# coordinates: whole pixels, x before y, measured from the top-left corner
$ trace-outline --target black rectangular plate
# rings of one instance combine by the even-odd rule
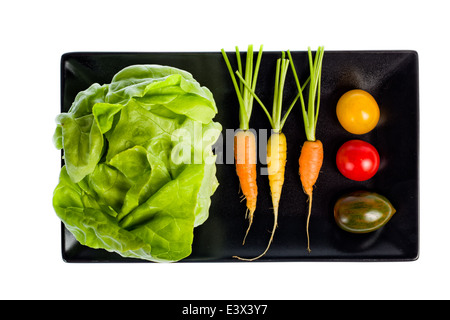
[[[324,163],[315,189],[312,215],[310,224],[311,254],[306,251],[306,222],[307,200],[300,183],[298,173],[298,160],[301,146],[306,139],[299,104],[292,112],[283,129],[288,141],[288,155],[285,179],[279,211],[279,223],[271,249],[260,261],[410,261],[419,258],[419,106],[418,55],[416,51],[325,51],[322,75],[321,105],[316,136],[324,145]],[[238,102],[228,71],[220,52],[150,53],[104,53],[81,52],[63,54],[61,61],[61,111],[66,112],[79,91],[85,90],[93,83],[110,83],[113,76],[124,67],[135,64],[157,64],[168,65],[189,71],[199,83],[212,91],[219,110],[216,120],[223,125],[223,146],[227,141],[226,129],[238,129]],[[258,174],[258,204],[252,228],[244,246],[242,242],[248,222],[245,218],[245,202],[240,202],[239,185],[234,164],[217,164],[217,175],[220,185],[213,197],[209,219],[195,230],[192,254],[184,262],[217,262],[238,261],[231,256],[252,257],[261,253],[266,247],[273,221],[272,207],[267,176]],[[333,206],[339,196],[358,189],[370,190],[385,195],[398,211],[388,224],[378,231],[368,234],[350,234],[339,229],[333,218]],[[336,104],[342,93],[355,88],[366,90],[374,96],[380,106],[381,114],[379,125],[367,135],[355,136],[345,131],[338,122],[335,110]],[[364,182],[356,182],[345,178],[338,171],[335,164],[335,155],[341,144],[350,139],[361,139],[374,145],[380,153],[381,165],[376,177]],[[141,262],[137,259],[124,258],[117,254],[82,246],[62,225],[62,255],[65,262]],[[271,106],[273,93],[276,59],[281,56],[279,52],[264,52],[256,91],[265,104]],[[250,126],[257,130],[270,128],[268,120],[260,107],[255,102]],[[306,52],[292,52],[302,82],[309,74]],[[297,93],[292,73],[288,73],[285,89],[285,109]],[[236,66],[235,52],[228,52],[231,63]],[[225,161],[228,152],[215,151]],[[265,139],[260,139],[261,147],[265,148]],[[258,172],[266,166],[260,162]]]

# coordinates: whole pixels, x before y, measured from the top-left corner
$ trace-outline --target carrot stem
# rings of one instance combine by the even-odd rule
[[[281,122],[281,127],[283,127],[285,122],[286,121],[288,116],[296,103],[301,96],[301,92],[300,94],[299,92],[291,104],[288,110],[285,114]],[[309,82],[310,81],[310,77],[309,76],[301,88],[303,90]]]
[[[267,109],[263,103],[259,98],[254,92],[249,85],[238,71],[236,74],[240,80],[243,85],[247,88],[254,98],[260,105],[266,114],[269,120],[272,127],[273,127],[273,124],[272,119]]]
[[[231,77],[237,96],[240,108],[239,113],[240,129],[245,130],[249,130],[249,122],[251,117],[253,102],[253,95],[250,93],[248,88],[244,86],[242,82],[238,84],[230,62],[224,49],[221,49],[222,54]],[[263,47],[261,44],[255,65],[253,68],[253,46],[249,44],[247,52],[245,70],[245,74],[244,76],[247,82],[251,84],[250,90],[255,90],[263,51]],[[239,50],[236,45],[236,57],[238,68],[238,72],[242,75],[243,68]]]
[[[249,120],[246,112],[246,108],[242,96],[241,92],[240,87],[239,87],[235,77],[230,63],[228,58],[223,48],[222,50],[222,54],[225,61],[231,77],[236,93],[238,99],[239,105],[240,106],[239,111],[240,129],[244,130],[248,130],[249,128],[248,129]],[[238,59],[238,63],[240,66],[240,59]]]
[[[267,108],[264,104],[259,98],[256,94],[254,88],[251,88],[249,84],[243,77],[241,73],[237,70],[236,74],[239,79],[244,86],[259,104],[263,110],[267,117],[269,121],[272,128],[276,132],[281,132],[282,129],[289,115],[296,103],[299,98],[303,99],[301,92],[297,94],[284,116],[281,119],[282,103],[282,93],[284,88],[287,72],[289,65],[288,60],[284,58],[284,51],[282,54],[282,58],[277,60],[277,65],[275,81],[274,95],[272,111],[272,116],[269,112]],[[303,91],[310,81],[311,77],[309,76],[301,88]]]
[[[321,73],[324,51],[324,47],[319,47],[313,61],[311,49],[308,47],[308,57],[310,72],[310,83],[309,90],[308,107],[306,108],[305,102],[303,96],[303,89],[300,84],[291,53],[288,50],[288,55],[293,72],[296,84],[299,91],[301,104],[306,136],[308,141],[316,141],[315,135],[320,105],[320,95]]]
[[[236,53],[236,58],[239,72],[243,73],[242,72],[242,65],[240,52],[238,46],[235,47]],[[243,92],[243,85],[244,84],[240,83],[239,88],[239,92]]]

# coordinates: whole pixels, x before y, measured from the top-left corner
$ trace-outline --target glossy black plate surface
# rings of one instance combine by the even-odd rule
[[[279,224],[271,249],[260,261],[408,261],[417,259],[419,252],[419,103],[418,56],[415,51],[325,51],[323,64],[321,105],[316,137],[323,142],[325,155],[322,170],[315,188],[312,217],[310,222],[311,254],[306,251],[306,221],[307,199],[302,190],[298,174],[298,159],[305,136],[299,104],[294,108],[283,130],[287,138],[288,148],[286,175],[280,206]],[[78,92],[86,89],[93,83],[110,83],[112,76],[124,67],[135,64],[160,64],[173,66],[189,71],[200,84],[209,88],[214,95],[219,111],[216,118],[223,126],[223,146],[227,141],[226,129],[238,129],[238,103],[230,77],[220,52],[202,53],[66,53],[61,58],[61,111],[67,111]],[[267,176],[258,174],[259,197],[253,226],[245,245],[241,245],[248,221],[244,219],[245,203],[240,201],[238,178],[233,164],[217,164],[217,175],[220,185],[213,197],[209,220],[195,229],[192,255],[182,261],[209,262],[238,261],[231,256],[252,257],[261,253],[266,247],[273,221]],[[387,225],[374,233],[360,235],[346,233],[336,225],[333,215],[334,203],[340,195],[358,189],[370,190],[385,195],[398,211]],[[358,136],[348,133],[340,126],[335,113],[336,102],[344,92],[357,88],[366,90],[374,96],[380,106],[381,116],[378,126],[368,134]],[[341,175],[335,166],[335,155],[341,144],[352,139],[360,139],[371,143],[379,150],[382,165],[375,177],[365,182],[351,181]],[[140,260],[123,258],[117,254],[81,246],[62,225],[62,256],[66,262],[140,262]],[[270,107],[272,102],[276,59],[280,56],[280,52],[264,52],[256,94]],[[250,126],[256,130],[269,128],[269,123],[264,113],[255,102]],[[309,73],[306,52],[292,52],[301,80],[305,80]],[[285,89],[285,109],[297,93],[292,73],[288,73]],[[222,162],[232,155],[225,147],[223,151],[215,150]],[[236,62],[234,52],[227,52],[234,67]],[[261,146],[265,148],[265,137],[261,137]],[[266,166],[259,163],[258,172]]]

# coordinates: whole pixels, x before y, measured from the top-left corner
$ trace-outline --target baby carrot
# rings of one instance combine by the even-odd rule
[[[252,224],[254,214],[256,207],[258,190],[256,180],[256,138],[253,132],[249,128],[249,121],[251,116],[253,103],[253,97],[249,91],[255,90],[263,50],[263,46],[260,47],[256,63],[253,72],[253,46],[249,44],[247,53],[245,69],[245,81],[250,84],[250,88],[244,87],[242,83],[238,84],[234,75],[230,62],[224,49],[221,50],[236,92],[239,104],[239,108],[240,130],[237,131],[234,138],[234,152],[236,164],[236,171],[243,194],[246,200],[246,216],[249,220],[249,224],[243,240],[244,243]],[[238,47],[236,47],[236,56],[238,67],[238,72],[242,73],[242,65]]]
[[[245,241],[253,221],[253,216],[256,209],[256,206],[258,190],[256,182],[256,138],[252,130],[248,130],[244,131],[238,130],[234,137],[234,153],[236,165],[236,171],[239,178],[241,190],[246,200],[247,206],[246,216],[249,220],[249,225],[243,240],[243,245]]]
[[[323,146],[320,140],[313,141],[307,141],[303,144],[300,155],[299,160],[299,173],[303,189],[309,200],[309,205],[307,221],[307,229],[306,227],[308,245],[307,248],[308,252],[311,252],[310,245],[309,229],[309,225],[312,207],[313,187],[317,180],[322,166],[323,160]]]
[[[309,225],[312,208],[313,187],[318,178],[323,161],[323,146],[321,142],[315,138],[320,102],[320,88],[322,63],[324,52],[324,47],[319,47],[313,63],[311,49],[308,47],[308,55],[310,70],[310,80],[308,106],[308,110],[306,110],[302,92],[302,88],[300,85],[291,54],[288,50],[289,58],[299,92],[305,129],[307,140],[302,147],[299,159],[299,173],[303,189],[309,200],[309,205],[306,228],[307,238],[307,250],[311,253],[310,244]]]

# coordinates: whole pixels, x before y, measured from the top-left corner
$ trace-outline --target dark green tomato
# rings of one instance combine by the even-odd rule
[[[334,214],[335,220],[339,227],[346,231],[353,233],[366,233],[374,231],[382,227],[389,221],[396,211],[388,199],[383,196],[373,192],[363,191],[357,191],[345,195],[338,199],[334,208]]]

